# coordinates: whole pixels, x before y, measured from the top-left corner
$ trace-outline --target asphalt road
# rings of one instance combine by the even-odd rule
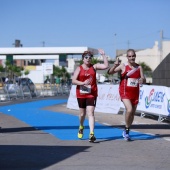
[[[141,118],[138,112],[136,116],[132,127],[132,131],[147,134],[153,136],[153,138],[140,139],[140,136],[136,139],[130,142],[127,142],[120,138],[113,138],[120,133],[116,135],[114,129],[122,129],[124,125],[124,115],[120,110],[120,113],[116,115],[104,113],[95,113],[96,117],[96,124],[98,123],[109,129],[109,136],[113,136],[112,138],[101,138],[98,135],[96,143],[89,143],[88,140],[63,140],[48,132],[43,130],[40,130],[21,120],[15,117],[5,113],[0,113],[0,128],[1,126],[0,135],[0,170],[62,170],[128,170],[170,170],[170,164],[169,158],[170,154],[170,125],[169,121],[159,122],[157,121],[157,117],[149,117]],[[67,109],[66,103],[61,103],[43,107],[42,111],[50,111],[55,113],[59,112],[64,114],[76,117],[78,120],[78,111]],[[19,107],[21,106],[16,104],[23,104],[31,101],[29,100],[13,101],[5,103],[0,103],[1,107],[13,105]],[[33,101],[37,102],[41,100],[56,99],[56,100],[67,99],[67,96],[57,96],[59,97],[43,98],[36,99]],[[100,129],[98,125],[95,130],[105,134],[104,128]],[[70,129],[72,136],[76,129]],[[58,124],[57,119],[56,121],[56,127]],[[52,130],[56,131],[59,129],[54,129]],[[112,127],[113,133],[110,129]]]

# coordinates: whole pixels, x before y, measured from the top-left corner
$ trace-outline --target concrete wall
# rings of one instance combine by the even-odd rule
[[[156,85],[165,86],[170,87],[170,52],[162,61],[154,71],[153,74],[153,84]]]

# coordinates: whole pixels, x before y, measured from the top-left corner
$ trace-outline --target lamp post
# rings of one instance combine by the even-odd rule
[[[115,32],[114,37],[114,45],[115,57],[115,59],[117,55],[116,50],[116,36],[117,34]]]
[[[163,34],[163,30],[161,30],[160,33],[160,63],[162,61],[163,57],[163,50],[162,46]]]

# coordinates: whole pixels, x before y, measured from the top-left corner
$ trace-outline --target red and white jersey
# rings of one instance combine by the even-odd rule
[[[128,64],[127,62],[125,65],[125,70],[121,75],[121,80],[119,88],[119,91],[121,99],[127,99],[138,100],[139,96],[139,78],[141,77],[140,72],[140,67],[137,63],[136,65],[136,68],[132,69]]]
[[[78,76],[78,79],[77,80],[81,81],[85,81],[86,79],[90,79],[90,84],[87,86],[83,86],[77,85],[76,90],[77,99],[78,98],[88,98],[97,97],[98,93],[97,85],[96,80],[96,71],[93,66],[94,65],[90,65],[90,68],[87,70],[83,69],[82,65],[81,67],[80,65],[80,72]]]

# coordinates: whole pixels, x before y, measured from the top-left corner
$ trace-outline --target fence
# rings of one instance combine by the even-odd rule
[[[58,86],[54,84],[39,84],[38,86],[34,86],[34,87],[32,90],[29,86],[25,85],[24,86],[20,85],[20,86],[16,84],[10,84],[10,86],[8,85],[4,85],[4,86],[0,88],[0,102],[15,100],[19,99],[34,98],[42,97],[55,96],[69,95],[71,87],[67,85],[59,86]]]

